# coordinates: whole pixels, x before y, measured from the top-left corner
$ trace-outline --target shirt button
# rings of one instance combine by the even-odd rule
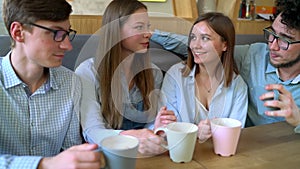
[[[35,126],[35,123],[33,122],[31,122],[31,126]]]
[[[47,92],[50,88],[50,86],[48,85],[46,85],[46,88],[45,88]]]

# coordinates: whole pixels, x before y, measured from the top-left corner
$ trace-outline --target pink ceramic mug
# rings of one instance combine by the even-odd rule
[[[213,139],[214,152],[222,156],[228,156],[235,155],[238,143],[241,130],[242,123],[238,120],[229,118],[216,118],[211,120],[212,139]]]

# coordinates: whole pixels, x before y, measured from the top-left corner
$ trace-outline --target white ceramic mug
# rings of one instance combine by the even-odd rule
[[[214,148],[214,152],[222,156],[228,156],[235,155],[238,143],[241,130],[242,123],[238,120],[230,118],[215,118],[210,121],[212,134],[213,144]]]
[[[192,159],[194,151],[195,145],[195,144],[197,137],[198,128],[195,124],[182,122],[176,122],[168,124],[165,128],[161,127],[156,129],[155,132],[156,133],[159,131],[164,131],[166,134],[168,145],[164,147],[169,150],[170,157],[172,161],[177,163],[186,162],[190,162]]]
[[[137,155],[138,151],[139,141],[137,138],[131,136],[119,135],[114,135],[116,136],[111,136],[106,138],[101,141],[100,145],[106,161],[106,164],[105,169],[135,169]]]

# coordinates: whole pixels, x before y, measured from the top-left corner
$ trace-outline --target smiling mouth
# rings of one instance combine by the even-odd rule
[[[202,55],[206,53],[207,52],[194,52],[195,55]]]

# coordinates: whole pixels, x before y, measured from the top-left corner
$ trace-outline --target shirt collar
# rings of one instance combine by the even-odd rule
[[[59,76],[59,72],[55,71],[58,69],[56,68],[49,68],[50,79],[48,85],[48,89],[50,89],[50,87],[54,89],[59,89],[59,83],[58,83],[60,75]],[[45,85],[46,89],[44,90],[47,90],[47,88]],[[64,79],[60,80],[63,81],[63,80]]]
[[[278,73],[278,68],[276,68],[268,61],[267,69],[266,70],[266,74],[271,73],[276,73],[277,76],[280,80],[279,71]],[[300,74],[299,74],[293,79],[285,81],[285,83],[298,84],[300,81]]]
[[[195,64],[189,74],[189,76],[194,78],[197,64]],[[185,66],[186,66],[186,65],[185,64]]]
[[[294,84],[298,84],[300,81],[300,74],[298,74],[292,81],[291,83]]]
[[[1,64],[2,68],[2,72],[6,72],[3,74],[3,78],[4,82],[3,83],[5,88],[10,88],[18,85],[23,84],[23,82],[16,74],[11,64],[10,60],[11,54],[11,50],[3,59]],[[45,91],[49,91],[51,87],[53,89],[58,89],[59,87],[58,83],[57,82],[57,75],[58,73],[55,68],[49,68],[49,70],[50,78],[49,78],[44,86]]]
[[[3,74],[3,83],[5,88],[9,88],[22,84],[22,82],[16,74],[11,64],[10,59],[11,52],[9,52],[3,59],[1,64],[2,68],[2,72],[6,72],[4,73]]]
[[[276,73],[278,77],[279,77],[277,73],[277,69],[272,65],[271,64],[268,60],[267,64],[267,68],[266,71],[267,75],[269,73]]]

